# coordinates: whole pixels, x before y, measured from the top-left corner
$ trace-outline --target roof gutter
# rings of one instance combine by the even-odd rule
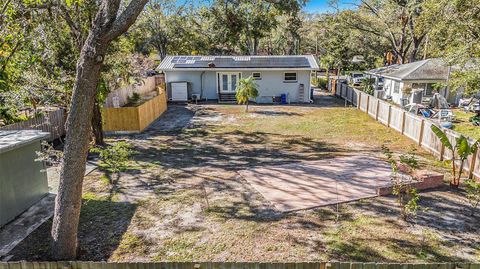
[[[298,71],[309,71],[320,70],[316,68],[167,68],[163,69],[161,68],[157,68],[158,71],[211,71],[233,71],[231,70],[238,71],[250,71],[254,70],[267,71],[281,71],[285,70]]]

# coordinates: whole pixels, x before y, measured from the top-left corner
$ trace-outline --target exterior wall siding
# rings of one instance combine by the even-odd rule
[[[260,103],[268,103],[272,101],[272,96],[278,96],[281,94],[288,94],[289,100],[292,102],[310,102],[310,70],[292,71],[286,71],[289,72],[297,72],[297,82],[284,82],[284,75],[285,71],[266,71],[242,71],[242,78],[244,78],[252,75],[252,72],[261,72],[261,79],[255,81],[259,87],[259,97],[256,101]],[[166,76],[167,92],[171,94],[171,82],[189,82],[189,94],[200,94],[201,90],[201,77],[202,71],[166,71]],[[203,75],[203,98],[210,100],[218,99],[217,86],[217,71],[205,71]],[[298,100],[299,96],[299,85],[304,83],[304,96],[303,100]],[[235,73],[235,70],[230,71]]]
[[[392,101],[397,104],[402,105],[401,99],[407,97],[403,92],[403,88],[407,85],[418,84],[426,84],[443,83],[445,82],[440,80],[438,81],[433,81],[419,80],[404,82],[399,81],[388,78],[385,78],[384,85],[385,94],[392,97]],[[463,89],[461,88],[456,91],[444,90],[440,91],[441,94],[446,97],[446,98],[449,103],[458,104],[459,100],[463,94]],[[400,90],[398,93],[394,93],[394,83],[400,83]],[[413,100],[413,94],[408,97],[408,101],[410,104]]]
[[[403,98],[403,94],[402,90],[404,85],[403,82],[398,81],[386,78],[385,77],[384,86],[384,87],[386,94],[387,95],[392,97],[392,101],[397,104],[401,105],[401,99]],[[394,92],[394,89],[395,83],[399,83],[399,92],[397,93]]]
[[[261,73],[261,79],[255,81],[259,87],[259,96],[256,101],[259,103],[267,103],[271,102],[273,96],[278,96],[281,94],[288,94],[288,99],[292,102],[302,102],[307,103],[310,99],[310,71],[301,70],[303,71],[286,71],[287,72],[297,72],[297,82],[284,82],[284,75],[285,71],[258,71]],[[304,85],[304,99],[299,101],[299,87],[300,83]],[[253,70],[252,72],[243,72],[242,77],[246,77],[250,76],[254,72],[258,72]]]

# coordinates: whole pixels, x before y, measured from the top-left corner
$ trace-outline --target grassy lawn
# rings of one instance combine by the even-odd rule
[[[189,127],[181,130],[151,130],[139,135],[109,140],[126,140],[134,145],[137,152],[129,170],[120,173],[114,184],[109,184],[101,170],[85,177],[84,196],[79,236],[81,252],[80,259],[87,260],[132,261],[184,261],[198,260],[221,261],[301,261],[324,260],[413,262],[468,261],[480,259],[478,225],[480,217],[471,217],[462,190],[442,189],[421,193],[420,210],[414,223],[407,223],[399,219],[399,211],[394,197],[381,197],[335,206],[286,214],[279,212],[244,180],[236,171],[264,165],[272,165],[360,153],[382,156],[381,147],[384,143],[397,153],[408,151],[415,143],[353,108],[343,108],[335,99],[328,99],[317,106],[252,106],[249,114],[239,105],[206,105],[189,108],[197,112],[189,122]],[[51,223],[47,222],[12,251],[13,260],[48,258],[48,235]],[[421,167],[445,172],[431,156],[418,148]]]
[[[466,112],[462,111],[464,110],[458,109],[454,109],[453,112],[455,116],[456,122],[455,120],[453,129],[454,130],[464,135],[476,140],[480,138],[480,128],[479,126],[475,126],[470,122],[469,121],[470,117],[474,116],[475,114],[476,113]]]

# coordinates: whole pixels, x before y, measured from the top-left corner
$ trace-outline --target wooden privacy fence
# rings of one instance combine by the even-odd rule
[[[140,105],[132,107],[122,107],[116,108],[108,107],[102,108],[103,128],[105,132],[140,132],[148,126],[166,111],[167,107],[167,102],[166,93],[164,89],[164,85],[160,85],[157,87],[158,95]]]
[[[166,262],[144,263],[117,263],[95,262],[14,262],[4,263],[0,262],[0,269],[115,269],[195,269],[480,269],[480,263],[431,263],[427,264],[417,263],[361,263],[339,262],[303,262],[281,263],[236,262]]]
[[[105,103],[104,107],[114,107],[114,98],[118,98],[119,105],[120,107],[126,105],[128,102],[128,98],[134,94],[132,93],[137,93],[142,96],[154,90],[157,84],[158,79],[154,76],[143,79],[141,83],[127,86],[127,87],[116,90],[108,94]]]
[[[338,81],[335,90],[335,95],[344,99],[379,122],[397,131],[415,141],[418,145],[432,153],[441,160],[447,159],[451,159],[452,152],[443,146],[441,142],[431,129],[430,125],[435,124],[432,120],[415,115],[385,101],[361,91],[348,86],[348,85]],[[469,178],[475,177],[480,178],[480,163],[479,158],[480,150],[471,155],[464,164],[465,173],[468,173]],[[455,145],[456,141],[455,138],[459,137],[460,133],[447,129],[443,128],[451,143]],[[468,138],[471,144],[475,141],[470,138]],[[456,165],[461,165],[458,161]]]
[[[54,111],[44,112],[42,114],[28,120],[19,122],[13,124],[0,127],[0,130],[41,130],[45,132],[49,132],[49,136],[47,140],[52,141],[61,137],[65,135],[65,130],[66,114],[64,109],[59,109]]]

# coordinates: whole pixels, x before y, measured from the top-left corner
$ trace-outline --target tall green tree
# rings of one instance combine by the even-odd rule
[[[208,19],[214,32],[213,34],[223,47],[220,49],[227,53],[231,53],[248,54],[253,55],[258,54],[261,47],[266,47],[262,42],[268,41],[267,37],[276,29],[279,24],[279,19],[283,20],[284,30],[283,34],[285,42],[289,42],[288,46],[290,47],[288,54],[298,53],[300,39],[298,30],[299,30],[302,22],[299,17],[301,8],[306,1],[300,0],[287,0],[283,1],[265,0],[239,0],[235,1],[227,0],[215,0],[203,15]]]
[[[443,57],[448,63],[452,67],[449,82],[450,89],[454,90],[462,88],[465,94],[469,95],[478,94],[480,91],[480,63],[478,60],[480,57],[480,0],[474,0],[469,1],[459,0],[441,0],[435,1],[431,0],[427,0],[425,8],[430,19],[442,18],[435,23],[433,28],[429,35],[429,41],[428,52],[429,56],[438,57]]]
[[[81,203],[82,186],[89,141],[89,137],[95,97],[97,93],[100,74],[108,47],[113,40],[124,33],[135,21],[147,2],[147,0],[132,0],[120,13],[121,0],[102,0],[99,4],[97,12],[89,30],[88,35],[83,45],[77,64],[77,69],[69,115],[67,119],[66,127],[67,131],[60,177],[58,193],[56,198],[55,209],[52,227],[53,247],[54,257],[59,260],[70,260],[76,258],[77,250],[77,237]]]
[[[191,18],[193,14],[192,8],[189,2],[179,3],[173,0],[160,1],[158,0],[150,0],[135,26],[133,27],[132,32],[140,41],[141,50],[148,52],[155,51],[162,59],[168,54],[190,54],[193,49],[191,44],[194,37],[192,35]]]
[[[381,38],[390,43],[390,49],[394,56],[394,62],[405,63],[415,61],[427,34],[434,25],[434,21],[425,21],[424,10],[424,0],[361,0],[356,11],[350,13],[350,18],[345,22],[349,27],[360,31],[368,35],[373,35]]]

